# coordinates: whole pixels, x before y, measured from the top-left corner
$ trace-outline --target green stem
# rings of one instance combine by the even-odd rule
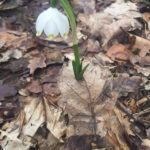
[[[75,56],[76,70],[78,71],[80,67],[80,58],[78,48],[78,43],[76,31],[76,23],[74,14],[71,5],[70,7],[70,2],[69,4],[68,0],[59,0],[61,5],[64,9],[70,21],[71,26],[72,30],[73,39],[74,51]]]

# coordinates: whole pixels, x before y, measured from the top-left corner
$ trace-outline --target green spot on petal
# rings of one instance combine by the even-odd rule
[[[49,38],[51,39],[55,36],[53,34],[49,34]]]
[[[37,37],[38,36],[40,35],[40,31],[38,30],[36,33]]]
[[[67,34],[65,33],[64,32],[63,36],[66,40],[67,37]]]

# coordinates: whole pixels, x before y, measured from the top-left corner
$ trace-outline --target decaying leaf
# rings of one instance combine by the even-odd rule
[[[4,0],[4,1],[0,6],[0,11],[9,10],[14,9],[18,7],[23,5],[24,3],[28,1],[29,0],[23,1],[25,0],[21,0],[17,1],[19,0],[15,0],[12,2],[13,1]]]
[[[20,124],[20,119],[12,122],[11,121],[10,125],[6,131],[2,131],[0,132],[4,134],[1,135],[1,139],[5,134],[5,137],[3,141],[1,141],[1,143],[3,149],[8,148],[8,150],[11,146],[11,149],[16,149],[16,144],[17,146],[19,145],[18,149],[21,147],[22,150],[27,150],[31,145],[32,147],[31,137],[34,136],[34,135],[38,129],[44,122],[44,112],[42,103],[40,100],[40,98],[30,97],[26,97],[28,98],[24,99],[27,104],[24,109],[25,116],[24,121],[22,120],[21,122],[25,122],[24,123],[22,128],[22,123]],[[6,144],[4,143],[9,142]]]
[[[121,4],[115,3],[105,9],[104,11],[96,13],[90,14],[92,15],[79,14],[79,19],[86,25],[90,28],[90,33],[94,34],[93,35],[102,37],[103,45],[103,46],[107,46],[108,42],[115,36],[121,32],[120,27],[121,27],[126,31],[134,29],[139,28],[141,27],[140,23],[139,23],[133,18],[140,17],[141,17],[141,15],[138,11],[137,13],[137,6],[134,4],[136,3],[126,2],[128,3],[123,3]]]
[[[72,3],[72,4],[74,7],[75,11],[79,11],[77,10],[82,11],[84,11],[85,14],[91,14],[95,12],[95,1],[91,0],[83,1],[85,0],[73,0]]]
[[[147,147],[150,148],[150,140],[148,139],[143,139],[143,141],[142,145]]]
[[[60,91],[59,88],[58,88],[56,83],[46,83],[48,84],[44,84],[43,87],[44,93],[47,95],[53,96],[57,96],[60,95]]]
[[[136,72],[141,73],[145,76],[149,76],[150,72],[149,62],[150,60],[149,59],[150,57],[149,56],[141,57],[137,55],[131,55],[130,57],[130,61],[134,66],[134,68],[138,71]]]
[[[54,136],[56,138],[60,141],[62,141],[62,136],[66,133],[66,129],[67,129],[66,123],[63,113],[62,109],[58,107],[55,107],[49,104],[52,104],[47,100],[49,99],[44,98],[46,116],[47,123],[47,127],[49,130]]]
[[[135,36],[136,38],[135,44],[134,45],[132,49],[134,49],[131,51],[134,51],[138,49],[140,50],[139,55],[141,57],[147,56],[145,55],[149,52],[150,48],[150,41],[141,37],[137,36]]]
[[[116,61],[122,63],[126,63],[127,61],[128,60],[129,60],[131,53],[131,51],[130,51],[126,48],[127,47],[121,44],[116,44],[114,45],[108,49],[107,54],[106,55],[112,59],[114,61]]]
[[[33,74],[34,74],[35,70],[38,68],[42,68],[46,67],[46,62],[45,64],[46,59],[45,56],[41,55],[42,56],[32,58],[29,62],[28,68],[30,69],[30,73]]]
[[[141,77],[137,76],[133,76],[131,77],[119,77],[115,79],[114,78],[113,88],[117,89],[121,92],[123,93],[126,92],[124,93],[128,92],[126,93],[130,92],[134,92],[137,91],[141,82],[142,82]]]
[[[4,41],[5,42],[4,47],[5,48],[13,49],[20,48],[22,46],[23,42],[27,40],[27,34],[26,33],[22,33],[22,34],[18,36],[10,32],[11,33],[7,32],[0,32],[0,41]]]
[[[142,73],[144,76],[148,77],[150,74],[150,68],[148,67],[140,67],[140,66],[135,64],[134,67],[137,71],[138,73]]]
[[[1,100],[5,98],[6,97],[15,96],[17,94],[17,90],[15,88],[14,83],[4,83],[2,82],[4,81],[0,80],[0,98]]]
[[[39,81],[38,80],[35,80],[31,81],[32,82],[28,85],[27,85],[26,89],[33,93],[38,93],[42,92],[42,88]]]
[[[90,64],[85,72],[84,77],[84,81],[77,82],[74,78],[71,62],[67,65],[69,66],[64,65],[62,72],[59,78],[58,85],[61,91],[62,96],[58,102],[58,105],[66,110],[69,116],[69,125],[67,130],[67,134],[70,138],[71,135],[85,135],[83,134],[89,135],[94,134],[102,136],[100,137],[105,137],[108,131],[111,131],[110,136],[116,135],[118,142],[124,150],[129,148],[124,141],[122,135],[121,129],[121,125],[117,123],[117,118],[113,111],[118,96],[118,92],[112,90],[112,86],[111,75],[108,69],[99,66],[98,63],[92,63],[97,60],[94,58],[85,59],[83,65]],[[72,55],[66,55],[70,58],[72,58]],[[120,127],[120,131],[119,130]]]
[[[10,124],[5,131],[0,130],[1,133],[0,138],[4,138],[1,142],[1,144],[2,148],[7,150],[8,149],[15,149],[28,150],[31,145],[32,147],[35,143],[36,145],[34,138],[33,138],[40,127],[41,127],[46,123],[49,130],[53,135],[56,138],[60,141],[61,141],[62,137],[65,132],[66,128],[66,124],[62,114],[63,114],[62,109],[50,105],[47,99],[44,99],[44,103],[42,102],[42,98],[40,97],[32,97],[28,96],[23,100],[25,103],[23,114],[21,112],[21,116],[16,120],[10,123]]]
[[[10,59],[13,58],[18,59],[22,57],[23,56],[22,52],[17,49],[13,50],[9,50],[1,54],[3,56],[0,58],[0,62],[6,62]]]

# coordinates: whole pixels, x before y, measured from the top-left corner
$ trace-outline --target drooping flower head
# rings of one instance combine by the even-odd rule
[[[48,8],[48,9],[42,12],[38,17],[36,23],[36,35],[39,36],[42,34],[42,33],[44,29],[44,33],[51,39],[52,39],[58,35],[60,33],[61,36],[65,39],[66,39],[69,32],[69,22],[67,16],[66,16],[59,11],[57,10],[59,9],[53,8]]]

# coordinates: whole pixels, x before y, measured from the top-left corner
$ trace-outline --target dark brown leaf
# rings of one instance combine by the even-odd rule
[[[142,82],[141,77],[137,76],[134,76],[130,77],[119,77],[114,80],[113,84],[113,88],[120,90],[122,92],[128,92],[126,93],[130,92],[134,92],[137,91],[141,82]]]
[[[42,56],[32,58],[29,62],[28,68],[30,69],[30,73],[33,74],[34,74],[34,71],[38,68],[42,68],[46,67],[46,62],[45,64],[46,59],[45,56],[41,55]]]
[[[0,99],[4,99],[6,97],[15,96],[17,94],[17,90],[15,88],[13,83],[7,83],[5,84],[4,82],[4,85],[2,80],[0,80]]]
[[[38,93],[42,92],[42,87],[41,89],[40,82],[38,80],[34,80],[26,87],[27,89],[28,90],[33,93]]]

